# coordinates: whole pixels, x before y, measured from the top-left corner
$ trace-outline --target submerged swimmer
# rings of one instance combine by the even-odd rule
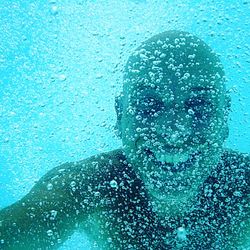
[[[0,249],[56,249],[76,230],[83,229],[93,241],[93,249],[146,249],[160,250],[168,249],[244,249],[250,240],[249,201],[249,156],[223,148],[223,144],[228,135],[228,127],[227,120],[230,107],[230,99],[226,93],[223,67],[215,53],[201,40],[187,32],[169,31],[155,36],[143,43],[128,60],[125,70],[123,89],[122,94],[116,99],[117,127],[124,146],[120,149],[94,156],[79,162],[67,163],[53,169],[40,180],[24,198],[12,205],[0,211]]]

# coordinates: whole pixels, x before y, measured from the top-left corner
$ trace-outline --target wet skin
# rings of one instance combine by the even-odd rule
[[[65,164],[54,169],[44,176],[24,198],[11,206],[0,211],[0,239],[5,249],[55,249],[80,227],[93,239],[93,249],[177,249],[178,244],[183,244],[183,249],[212,249],[218,240],[221,248],[230,249],[245,244],[250,235],[249,214],[247,207],[249,190],[249,158],[234,152],[228,154],[223,148],[223,143],[228,134],[227,120],[229,101],[225,91],[223,70],[216,55],[212,53],[210,48],[197,38],[183,32],[171,31],[153,37],[140,46],[128,61],[125,72],[123,93],[116,103],[117,113],[117,126],[124,148],[86,159],[80,162]],[[239,211],[239,217],[230,224],[225,216],[225,228],[220,228],[222,211],[209,216],[216,205],[226,204],[219,194],[226,192],[228,185],[231,193],[241,190],[242,197],[233,199],[229,212],[222,210],[229,218],[234,211]],[[177,236],[176,229],[186,226],[190,230],[187,243],[183,243]],[[203,225],[207,218],[218,223],[212,231]],[[205,196],[207,187],[214,190],[210,196]],[[239,186],[232,186],[239,178]],[[206,202],[212,206],[208,210]],[[229,177],[224,181],[225,174]],[[242,227],[242,222],[246,222]]]
[[[129,98],[126,110],[122,119],[123,139],[125,146],[126,154],[133,165],[136,166],[141,177],[144,181],[150,193],[156,202],[165,200],[167,204],[171,204],[168,199],[176,200],[178,202],[177,206],[180,206],[179,202],[183,204],[183,199],[189,199],[192,191],[196,192],[199,186],[207,177],[211,169],[218,161],[221,152],[221,132],[223,124],[224,110],[224,97],[220,89],[210,85],[203,86],[197,81],[192,81],[188,84],[185,82],[178,83],[178,78],[176,82],[159,84],[153,88],[149,87],[143,90],[139,90],[142,86],[131,87],[128,91]],[[134,109],[133,114],[130,110],[132,106]],[[169,209],[168,205],[164,205],[166,209]]]
[[[79,162],[64,164],[52,170],[41,179],[25,197],[13,205],[2,210],[0,214],[1,222],[0,230],[3,249],[56,249],[76,230],[83,229],[92,242],[92,249],[122,249],[128,249],[129,245],[136,249],[177,249],[178,242],[176,231],[181,227],[186,226],[190,235],[187,247],[182,249],[214,249],[207,240],[211,240],[211,244],[215,244],[216,239],[224,240],[224,244],[220,245],[220,249],[237,249],[234,247],[248,243],[250,228],[249,221],[245,220],[249,214],[239,216],[242,207],[232,206],[228,213],[231,217],[233,213],[238,217],[233,223],[221,222],[222,217],[220,213],[215,213],[212,217],[213,225],[209,225],[209,229],[213,229],[210,233],[204,223],[209,215],[214,213],[213,204],[214,196],[209,200],[205,195],[206,203],[201,199],[203,192],[200,193],[195,201],[193,210],[180,215],[167,214],[163,219],[154,210],[147,188],[127,160],[123,150],[117,150],[108,153],[95,156]],[[227,152],[223,158],[223,162],[229,170],[224,167],[221,171],[222,179],[226,172],[231,178],[227,182],[232,193],[240,190],[238,186],[231,190],[231,182],[237,182],[237,178],[242,184],[244,179],[248,178],[244,169],[249,170],[250,158],[234,152]],[[218,182],[216,189],[226,191],[224,180]],[[244,194],[236,202],[244,204]],[[227,203],[220,200],[216,203],[223,204],[222,211]],[[212,204],[210,208],[204,209],[207,203]],[[243,189],[242,193],[249,194],[249,190]],[[210,187],[208,183],[203,189]],[[232,164],[235,169],[230,169]],[[220,228],[225,223],[226,227]],[[241,224],[244,220],[247,224]],[[200,202],[205,205],[200,206]]]
[[[183,35],[185,46],[172,53],[172,49],[162,49],[165,43],[158,45],[148,43],[137,50],[141,53],[130,60],[127,67],[129,72],[124,85],[123,96],[120,100],[122,108],[122,114],[118,123],[125,151],[130,161],[136,168],[148,189],[153,200],[163,214],[170,209],[172,213],[183,211],[184,207],[188,207],[187,201],[192,201],[192,197],[197,193],[198,188],[208,176],[213,167],[217,165],[221,152],[223,142],[227,135],[226,113],[229,100],[226,95],[222,69],[217,64],[216,59],[206,47],[205,51],[201,45],[195,53],[192,49],[190,54],[196,54],[198,59],[193,61],[187,58],[177,61],[183,51],[187,53],[187,47],[194,43],[193,39]],[[138,67],[137,62],[142,65],[146,58],[151,58],[153,54],[153,59],[147,59],[147,69],[141,72],[135,72]],[[205,68],[202,59],[207,57],[206,65],[211,63],[210,68]],[[199,66],[192,66],[198,62]],[[154,51],[159,51],[156,56]]]

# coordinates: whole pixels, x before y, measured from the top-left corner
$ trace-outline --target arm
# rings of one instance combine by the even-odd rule
[[[241,181],[244,181],[246,188],[245,195],[247,203],[247,207],[244,208],[245,212],[245,219],[242,221],[237,225],[237,229],[235,231],[232,235],[232,241],[234,245],[238,249],[250,249],[250,156],[248,155],[243,155],[240,159],[240,165],[243,167],[244,171],[244,179]]]
[[[0,249],[26,250],[31,249],[52,249],[57,248],[59,244],[66,240],[73,232],[76,227],[78,222],[83,220],[90,213],[97,208],[95,201],[91,192],[91,187],[95,183],[91,183],[93,174],[82,164],[75,165],[73,164],[65,164],[52,170],[40,180],[24,198],[12,205],[0,211]],[[92,206],[89,206],[90,202],[92,202]]]
[[[243,224],[242,222],[241,229],[243,231],[240,235],[240,236],[236,237],[235,246],[239,247],[236,249],[243,249],[241,250],[248,249],[250,248],[250,219],[246,220]]]

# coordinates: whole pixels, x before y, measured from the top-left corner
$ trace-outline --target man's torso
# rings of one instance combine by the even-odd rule
[[[247,219],[249,215],[247,195],[249,191],[247,180],[249,180],[249,163],[245,157],[237,153],[225,151],[219,164],[201,188],[192,209],[182,217],[166,215],[166,218],[161,219],[154,213],[149,199],[145,187],[132,168],[127,162],[125,157],[120,150],[105,154],[94,160],[103,163],[99,164],[101,169],[100,174],[96,173],[95,186],[93,190],[93,194],[99,196],[99,210],[94,213],[89,215],[88,219],[82,224],[85,231],[93,240],[93,246],[97,249],[199,249],[235,249],[234,245],[230,246],[229,239],[234,232],[241,233],[240,223]],[[178,228],[182,228],[186,234],[186,240],[182,241],[178,239]]]

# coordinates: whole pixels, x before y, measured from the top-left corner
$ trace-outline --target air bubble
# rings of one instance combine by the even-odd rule
[[[47,234],[49,237],[53,236],[53,231],[51,230],[47,230]]]
[[[136,132],[140,133],[141,132],[141,128],[136,128]]]
[[[233,196],[242,197],[242,192],[240,191],[236,191],[233,193],[235,195]]]
[[[58,6],[54,5],[52,5],[50,9],[51,14],[53,15],[57,15],[59,11]]]
[[[55,219],[57,215],[57,211],[56,210],[52,210],[50,211],[51,215],[50,216],[50,220],[55,220]]]
[[[185,73],[183,77],[183,79],[187,80],[190,76],[190,74],[189,73]]]
[[[102,74],[98,74],[96,77],[96,79],[102,79],[103,77],[103,75]]]
[[[58,77],[58,80],[63,81],[65,81],[67,78],[65,74],[60,74],[56,77]]]
[[[194,115],[195,112],[191,109],[188,109],[188,114],[193,115]]]
[[[47,190],[49,190],[49,191],[53,189],[53,184],[49,183],[47,186]]]
[[[115,180],[111,180],[113,181],[110,181],[110,186],[113,188],[117,188],[118,186],[117,182]]]
[[[187,238],[187,233],[184,227],[179,227],[177,230],[177,238],[181,241],[185,241]]]

